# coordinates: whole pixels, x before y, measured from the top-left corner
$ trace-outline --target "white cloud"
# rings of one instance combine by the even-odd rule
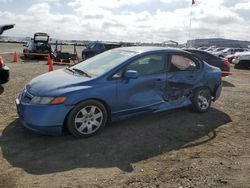
[[[239,3],[235,5],[234,9],[239,10],[250,10],[250,2],[244,2],[246,3],[242,2],[244,3]]]
[[[85,9],[89,9],[101,7],[104,8],[115,8],[120,7],[124,5],[138,5],[146,2],[153,1],[151,0],[83,0],[85,1],[79,0],[72,0],[69,4],[70,6],[77,7],[75,6]]]
[[[183,2],[183,1],[190,2],[191,5],[192,1],[193,0],[159,0],[163,3],[165,3],[169,4],[170,3]],[[198,0],[194,0],[196,1]]]
[[[97,40],[132,41],[162,42],[170,39],[182,42],[185,42],[188,38],[189,26],[190,6],[183,8],[175,8],[172,10],[160,7],[155,11],[149,9],[141,10],[127,9],[123,11],[123,7],[131,7],[128,5],[139,6],[145,4],[156,2],[158,0],[95,0],[88,0],[84,1],[76,0],[69,0],[68,5],[73,9],[71,13],[59,13],[54,11],[52,2],[62,3],[62,0],[46,0],[32,5],[28,8],[26,13],[20,14],[4,11],[0,13],[1,20],[10,23],[16,23],[16,26],[10,33],[26,36],[32,36],[34,32],[40,31],[49,33],[54,38],[68,39]],[[196,0],[195,6],[193,6],[192,27],[191,34],[192,38],[222,37],[238,39],[245,39],[249,40],[249,29],[250,21],[244,19],[236,10],[248,5],[246,0],[239,0],[239,3],[235,0]],[[159,0],[166,3],[179,1],[180,2],[184,0]],[[185,0],[186,1],[191,3],[191,0]],[[225,4],[225,2],[230,4],[230,6]]]
[[[5,3],[12,2],[14,0],[0,0],[0,3]]]
[[[48,3],[38,3],[40,4],[36,4],[32,5],[30,8],[29,7],[27,11],[28,13],[37,14],[48,14],[49,12],[50,7]]]

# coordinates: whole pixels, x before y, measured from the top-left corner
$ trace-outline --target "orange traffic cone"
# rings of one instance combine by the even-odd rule
[[[16,52],[16,50],[13,55],[13,62],[17,62],[18,60],[18,56]]]
[[[49,52],[47,58],[48,59],[47,63],[49,66],[48,71],[50,72],[54,70],[53,65],[53,63],[50,57],[50,56]]]

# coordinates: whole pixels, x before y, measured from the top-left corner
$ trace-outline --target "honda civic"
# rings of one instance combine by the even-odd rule
[[[192,106],[195,111],[203,113],[209,110],[211,103],[219,98],[221,91],[221,72],[219,68],[213,67],[193,54],[184,50],[158,47],[127,47],[109,50],[74,66],[58,70],[41,75],[30,81],[24,88],[16,100],[17,109],[22,125],[27,128],[39,133],[46,134],[59,134],[66,130],[76,137],[87,137],[92,136],[98,133],[110,122],[116,121],[146,113],[155,113],[186,106]]]

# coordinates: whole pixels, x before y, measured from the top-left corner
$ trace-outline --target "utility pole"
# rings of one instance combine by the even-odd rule
[[[190,41],[190,45],[187,47],[192,47],[192,40],[191,42],[192,38],[191,32],[192,26],[192,10],[194,3],[195,5],[195,0],[192,0],[192,2],[190,10],[190,18],[189,22],[190,20],[189,25],[189,33],[188,38]]]

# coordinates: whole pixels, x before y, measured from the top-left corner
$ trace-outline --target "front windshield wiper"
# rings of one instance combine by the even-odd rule
[[[75,71],[68,67],[66,67],[66,70],[71,71],[69,72],[75,73]]]
[[[85,75],[87,77],[91,78],[91,76],[89,74],[82,70],[75,68],[70,69],[81,74]]]

